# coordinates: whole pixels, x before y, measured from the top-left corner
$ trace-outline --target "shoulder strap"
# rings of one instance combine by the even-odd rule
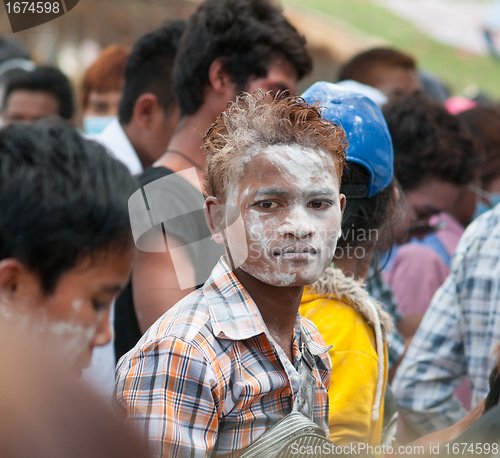
[[[316,380],[313,373],[315,364],[314,358],[305,342],[301,342],[300,348],[301,352],[301,356],[298,365],[298,372],[301,382],[292,411],[295,412],[299,412],[311,420],[314,420],[314,403],[316,384]]]
[[[450,266],[452,256],[448,252],[442,242],[436,234],[430,234],[422,240],[416,240],[411,243],[417,243],[421,245],[425,246],[433,250],[439,256],[441,260],[446,266]]]

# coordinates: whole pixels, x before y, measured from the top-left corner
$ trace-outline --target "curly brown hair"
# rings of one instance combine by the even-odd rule
[[[207,155],[206,160],[206,169],[207,177],[205,188],[207,195],[216,197],[225,202],[229,187],[243,172],[245,164],[251,159],[253,153],[261,150],[270,145],[296,145],[306,148],[320,150],[334,158],[338,177],[340,182],[344,165],[347,145],[346,133],[341,126],[322,118],[320,108],[308,104],[300,97],[291,95],[287,92],[280,92],[275,95],[258,90],[253,94],[243,92],[237,98],[236,102],[230,104],[227,110],[220,115],[209,129],[204,137],[204,144]]]

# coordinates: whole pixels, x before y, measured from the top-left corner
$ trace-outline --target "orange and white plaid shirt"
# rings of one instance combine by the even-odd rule
[[[294,366],[271,336],[255,303],[231,271],[222,257],[205,285],[182,300],[155,323],[132,350],[121,358],[117,367],[113,405],[138,432],[147,437],[152,457],[202,457],[214,455],[236,455],[256,440],[276,422],[291,412],[294,400],[300,385],[300,379],[296,367],[300,357],[298,339],[304,339],[316,361],[314,373],[317,382],[314,421],[328,433],[328,391],[331,367],[328,350],[314,324],[297,315],[293,349]]]

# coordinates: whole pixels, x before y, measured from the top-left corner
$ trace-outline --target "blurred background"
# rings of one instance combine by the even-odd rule
[[[464,95],[470,98],[483,94],[495,100],[500,99],[500,55],[497,51],[500,32],[500,2],[488,0],[284,0],[281,1],[290,20],[306,37],[315,62],[314,73],[300,83],[300,91],[319,79],[335,82],[340,66],[360,51],[381,45],[391,45],[414,56],[420,68],[440,78],[452,95]],[[37,64],[56,65],[69,76],[76,88],[85,69],[95,60],[101,49],[112,44],[132,45],[139,36],[159,26],[166,19],[187,18],[199,2],[192,0],[80,0],[78,6],[58,19],[26,31],[12,34],[6,13],[1,16],[0,31],[3,37],[17,40],[24,44]]]

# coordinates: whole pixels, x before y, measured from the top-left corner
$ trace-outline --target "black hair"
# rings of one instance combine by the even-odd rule
[[[347,62],[341,70],[338,79],[339,81],[348,80],[354,80],[364,84],[373,85],[372,77],[373,71],[382,68],[403,68],[409,70],[416,70],[416,64],[414,59],[409,55],[392,48],[374,48],[360,53]]]
[[[485,400],[484,412],[485,412],[498,405],[500,400],[500,378],[499,374],[498,367],[494,367],[490,374],[489,381],[489,385],[490,389],[487,396]]]
[[[34,126],[15,124],[0,131],[0,260],[14,257],[39,276],[44,291],[48,294],[52,292],[60,276],[86,258],[95,259],[109,251],[134,246],[128,213],[128,198],[136,190],[136,183],[124,165],[107,154],[104,148],[95,142],[85,139],[73,128],[67,126],[38,124]]]
[[[184,20],[166,21],[164,26],[143,36],[136,42],[128,59],[125,71],[125,82],[119,109],[119,119],[121,124],[128,124],[132,118],[135,104],[140,96],[146,93],[151,93],[155,95],[164,111],[165,115],[177,105],[172,87],[172,76],[173,64],[180,38],[185,29],[186,24]]]
[[[259,78],[267,75],[269,65],[275,59],[280,58],[290,62],[297,72],[299,80],[312,70],[312,60],[305,48],[305,40],[282,14],[281,8],[271,0],[205,0],[189,18],[186,31],[180,43],[174,69],[174,88],[180,108],[181,117],[194,114],[203,105],[204,89],[209,83],[209,67],[218,58],[224,58],[226,71],[230,74],[239,91],[245,90],[251,75]]]
[[[51,94],[59,101],[59,115],[64,119],[71,119],[74,111],[73,96],[71,85],[68,78],[58,69],[50,67],[41,66],[30,72],[24,72],[20,73],[14,78],[9,78],[4,95],[3,106],[6,107],[9,96],[15,91],[21,90],[34,91],[39,91]]]
[[[420,92],[401,97],[385,105],[383,111],[393,142],[395,175],[404,191],[413,190],[420,186],[425,179],[434,178],[460,186],[473,181],[479,157],[475,144],[468,132],[463,127],[457,117],[451,114],[441,105],[431,100]]]
[[[354,197],[349,191],[349,187],[363,185],[368,188],[370,177],[368,170],[361,165],[353,162],[347,162],[342,176],[340,192],[346,195],[346,205],[342,221],[342,235],[337,244],[338,250],[337,255],[348,247],[352,248],[361,247],[369,248],[382,241],[384,246],[392,245],[387,239],[392,237],[392,227],[391,223],[397,204],[396,183],[394,179],[387,187],[371,197]]]

